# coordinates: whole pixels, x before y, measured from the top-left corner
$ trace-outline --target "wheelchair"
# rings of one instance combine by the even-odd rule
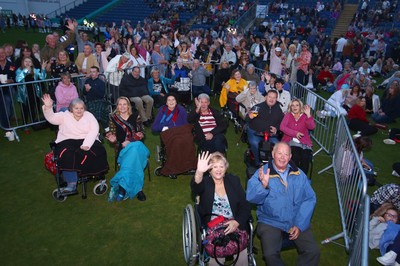
[[[185,208],[183,214],[182,226],[182,230],[184,258],[187,265],[192,266],[196,265],[197,263],[201,266],[205,266],[210,259],[210,256],[206,252],[203,243],[206,237],[206,227],[201,225],[201,221],[200,216],[197,210],[197,204],[194,205],[194,207],[189,203]],[[248,258],[249,266],[256,266],[255,256],[253,252],[253,240],[254,228],[252,223],[252,219],[249,219],[249,225],[250,231],[248,244],[247,249]]]
[[[193,138],[192,130],[193,126],[191,125],[186,125],[178,127],[172,128],[160,133],[160,145],[156,146],[157,161],[160,165],[153,171],[156,176],[167,176],[172,179],[176,179],[178,175],[193,175],[195,171],[197,163],[197,156]],[[172,154],[177,154],[182,161],[175,162],[173,158],[168,158]]]
[[[52,195],[55,200],[59,202],[63,202],[70,196],[78,194],[78,190],[73,191],[71,192],[67,192],[62,189],[66,186],[62,173],[57,164],[58,159],[54,152],[56,147],[56,143],[52,142],[50,145],[52,152],[52,158],[50,158],[53,170],[47,169],[52,172],[53,172],[56,180],[57,188],[52,191]],[[107,185],[105,176],[106,172],[103,172],[96,176],[92,175],[78,175],[78,180],[77,184],[82,184],[82,199],[87,199],[87,184],[89,181],[98,182],[93,188],[93,193],[97,196],[101,196],[105,194],[108,190],[108,185]]]
[[[242,104],[237,102],[234,98],[228,97],[226,107],[225,105],[221,111],[222,115],[230,121],[232,121],[234,125],[234,129],[236,134],[240,132],[242,132],[245,122],[244,123],[245,116],[243,116],[243,111],[245,114],[246,107]]]

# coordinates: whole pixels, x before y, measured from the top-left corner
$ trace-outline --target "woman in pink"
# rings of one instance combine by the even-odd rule
[[[307,175],[312,154],[312,142],[310,136],[309,131],[315,129],[315,123],[313,118],[310,112],[311,111],[310,106],[306,105],[303,106],[303,104],[299,99],[295,99],[290,102],[288,110],[283,119],[280,126],[280,129],[284,134],[281,140],[287,143],[291,146],[292,156],[292,161]]]
[[[63,178],[67,185],[62,191],[66,193],[75,193],[79,174],[86,176],[91,175],[95,176],[100,174],[104,174],[108,169],[107,155],[105,149],[98,138],[99,132],[99,126],[95,117],[90,113],[86,111],[86,107],[84,103],[80,98],[73,99],[68,108],[68,111],[56,113],[53,112],[53,101],[49,94],[44,94],[42,100],[44,105],[42,106],[44,116],[49,123],[60,126],[59,128],[55,142],[57,144],[54,152],[58,159],[57,164],[62,173]]]
[[[300,54],[297,58],[296,60],[298,64],[297,79],[297,80],[300,84],[305,85],[308,83],[308,67],[311,61],[312,54],[308,51],[308,47],[309,49],[307,42],[303,41],[301,45],[302,50]]]
[[[57,86],[55,90],[56,106],[56,112],[63,112],[67,110],[69,105],[74,99],[79,98],[76,87],[75,86],[71,81],[71,77],[68,71],[60,74],[61,78],[61,80]]]

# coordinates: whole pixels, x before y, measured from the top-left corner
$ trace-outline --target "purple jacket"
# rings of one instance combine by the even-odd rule
[[[176,114],[172,114],[171,112],[168,116],[168,109],[166,105],[162,105],[159,109],[158,113],[151,127],[153,132],[161,132],[163,127],[166,126],[169,128],[180,126],[188,124],[187,119],[187,115],[186,111],[181,105],[177,105],[173,111],[178,113]],[[176,116],[175,122],[174,120],[174,116]]]

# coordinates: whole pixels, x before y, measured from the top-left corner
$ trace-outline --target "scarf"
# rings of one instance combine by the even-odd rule
[[[116,114],[114,114],[113,113],[112,118],[116,123],[119,126],[125,131],[126,135],[126,139],[129,140],[133,139],[133,135],[135,132],[134,127],[127,121],[123,119],[123,118]]]
[[[172,119],[175,125],[175,123],[178,117],[179,111],[177,107],[175,107],[172,111],[167,108],[167,106],[164,106],[162,110],[163,115],[160,121],[160,124],[166,124]]]

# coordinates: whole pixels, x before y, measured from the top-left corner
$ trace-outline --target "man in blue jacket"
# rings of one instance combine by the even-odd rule
[[[289,162],[291,158],[291,153],[290,146],[286,143],[280,142],[274,146],[272,153],[273,159],[271,163],[265,165],[255,172],[255,173],[248,182],[246,197],[249,202],[257,205],[257,214],[258,220],[257,233],[261,239],[264,259],[267,265],[284,265],[280,255],[283,235],[288,234],[289,240],[293,240],[297,248],[298,252],[297,265],[308,265],[306,266],[318,265],[320,256],[320,252],[310,228],[310,223],[316,202],[316,196],[306,175],[298,168],[293,164]]]

